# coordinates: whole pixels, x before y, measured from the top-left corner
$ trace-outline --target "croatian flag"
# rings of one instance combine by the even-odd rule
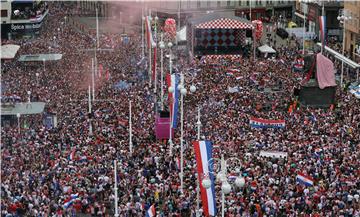
[[[151,27],[151,23],[149,19],[149,16],[146,16],[145,25],[146,32],[146,36],[148,48],[150,48],[154,42],[154,40],[152,34]]]
[[[174,128],[175,130],[177,123],[177,116],[179,104],[179,90],[177,90],[177,87],[180,79],[178,75],[172,74],[173,75],[167,74],[167,81],[168,87],[173,87],[174,91],[175,92],[171,93],[169,92],[168,96],[169,102],[170,113],[172,128]]]
[[[156,213],[155,209],[155,205],[153,205],[147,210],[146,215],[146,217],[155,217]]]
[[[75,150],[74,150],[70,153],[69,158],[70,161],[74,161],[75,159]]]
[[[307,176],[301,173],[298,173],[296,177],[296,182],[300,184],[304,184],[306,186],[313,186],[314,182],[314,180],[309,176]]]
[[[251,117],[249,123],[250,121],[250,126],[254,128],[285,128],[285,120],[270,120],[257,118]]]
[[[65,200],[64,201],[63,207],[66,209],[69,208],[78,197],[78,192],[77,194],[73,194],[68,198]]]
[[[323,49],[325,46],[325,41],[326,25],[326,16],[319,16],[320,31],[321,31],[320,37],[321,39]]]
[[[213,169],[213,165],[208,163],[212,157],[212,152],[213,146],[210,141],[196,141],[193,142],[196,160],[197,164],[197,168],[199,183],[202,183],[202,179],[204,175],[209,175],[211,182],[211,186],[209,189],[205,189],[202,185],[200,185],[201,197],[202,202],[205,216],[216,216],[217,210],[216,211],[215,193],[214,180]]]

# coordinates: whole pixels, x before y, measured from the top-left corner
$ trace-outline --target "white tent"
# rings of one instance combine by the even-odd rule
[[[178,42],[185,41],[186,41],[186,26],[185,26],[177,32],[177,37],[176,35]]]
[[[9,44],[5,44],[7,45],[2,45],[1,48],[1,59],[13,59],[18,51],[20,47],[19,45]]]
[[[271,47],[265,44],[265,45],[258,47],[259,51],[262,53],[276,53],[276,51]]]

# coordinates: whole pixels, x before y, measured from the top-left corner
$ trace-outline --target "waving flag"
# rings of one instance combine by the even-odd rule
[[[154,43],[153,34],[152,36],[151,26],[149,18],[149,16],[146,16],[145,25],[146,32],[146,36],[148,48]]]
[[[322,44],[323,50],[325,46],[325,41],[326,25],[326,16],[320,16],[319,19],[320,28],[321,34],[320,36]]]
[[[312,178],[301,173],[298,173],[296,177],[296,182],[300,184],[302,184],[306,186],[313,186],[314,182],[314,180]]]
[[[146,217],[155,217],[156,213],[155,209],[155,205],[153,205],[147,210],[146,215]]]
[[[177,87],[179,83],[180,79],[178,75],[172,74],[173,75],[167,74],[167,81],[168,87],[172,87],[174,88],[174,92],[173,93],[169,93],[168,97],[169,101],[170,115],[172,123],[172,128],[174,128],[175,130],[177,123],[177,117],[179,100],[179,90],[177,90]]]
[[[75,159],[75,150],[73,150],[70,154],[68,159],[71,161],[74,161]]]
[[[64,201],[63,208],[66,209],[70,207],[79,196],[78,193],[77,194],[73,194],[68,198],[65,200]]]
[[[210,159],[212,159],[212,151],[213,147],[211,142],[209,141],[197,141],[193,142],[195,153],[196,160],[197,164],[197,168],[199,183],[202,183],[202,177],[205,175],[209,175],[209,177],[211,181],[211,186],[209,189],[205,189],[202,185],[200,185],[201,197],[202,202],[205,216],[216,216],[216,210],[215,193],[214,180],[213,169],[213,165],[209,163]]]

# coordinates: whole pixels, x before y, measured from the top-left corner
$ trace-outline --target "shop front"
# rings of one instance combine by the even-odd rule
[[[40,34],[41,27],[43,22],[41,21],[42,22],[30,23],[16,23],[2,24],[1,27],[1,38],[4,39],[16,39],[29,38],[33,38]]]

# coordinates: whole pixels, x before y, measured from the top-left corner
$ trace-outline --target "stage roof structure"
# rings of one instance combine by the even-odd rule
[[[19,45],[9,44],[5,44],[7,45],[2,45],[1,48],[1,59],[9,60],[14,58],[20,48],[20,46]]]
[[[198,17],[190,19],[189,19],[188,23],[192,25],[194,28],[199,29],[252,29],[254,28],[253,24],[249,21],[245,19],[229,14],[221,13],[210,13],[203,16]]]
[[[22,115],[39,114],[43,112],[44,111],[45,103],[43,102],[33,102],[29,103],[17,103],[10,105],[3,104],[1,107],[1,115],[15,115],[19,114]]]
[[[54,61],[61,60],[62,58],[62,54],[31,54],[27,55],[21,55],[19,59],[20,62],[32,62],[49,61]]]

